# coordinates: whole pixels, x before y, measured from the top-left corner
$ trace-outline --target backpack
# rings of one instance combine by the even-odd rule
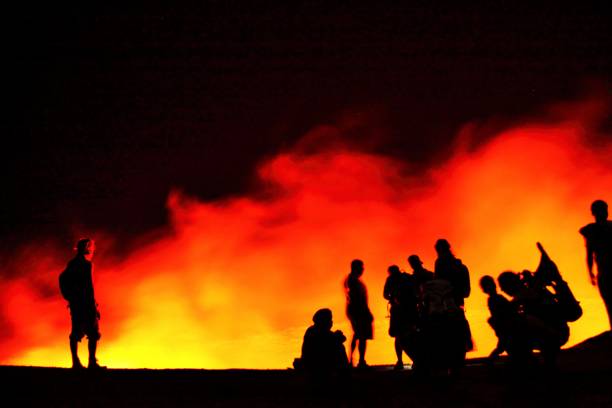
[[[469,297],[471,290],[469,274],[469,271],[466,265],[462,263],[461,259],[456,259],[456,265],[455,263],[456,273],[456,277],[453,282],[454,288],[458,296],[465,298]]]
[[[60,273],[59,278],[59,284],[60,292],[64,299],[70,302],[74,297],[75,291],[73,279],[71,279],[71,264],[69,263],[65,269]]]
[[[439,279],[434,279],[423,284],[423,293],[425,308],[424,312],[426,316],[443,315],[458,313],[460,310],[455,301],[454,296],[454,291],[452,285],[447,280]]]
[[[540,243],[536,243],[541,253],[541,257],[540,262],[534,275],[545,285],[549,285],[554,282],[555,293],[554,297],[558,307],[560,317],[567,322],[573,322],[577,320],[582,316],[583,312],[582,308],[566,282],[562,280],[561,275],[556,264],[549,256]]]
[[[568,322],[573,322],[577,320],[582,316],[583,312],[582,308],[570,289],[566,282],[558,282],[555,287],[555,297],[560,310],[561,317]]]

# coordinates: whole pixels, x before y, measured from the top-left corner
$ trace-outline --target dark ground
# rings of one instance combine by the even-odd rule
[[[514,375],[503,361],[489,368],[479,360],[471,360],[459,378],[430,381],[417,378],[408,370],[396,372],[386,367],[376,367],[367,372],[355,372],[348,384],[325,391],[314,387],[303,377],[294,371],[284,370],[126,370],[114,369],[99,373],[75,373],[68,369],[25,367],[0,367],[4,400],[10,402],[10,406],[80,407],[203,406],[374,406],[389,407],[402,406],[425,407],[451,406],[460,407],[547,407],[586,406],[591,407],[612,406],[612,334],[607,332],[563,352],[559,360],[559,371],[553,374],[537,367]]]

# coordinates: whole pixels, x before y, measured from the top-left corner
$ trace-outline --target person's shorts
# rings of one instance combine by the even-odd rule
[[[373,339],[373,320],[371,315],[365,315],[353,316],[349,316],[350,321],[356,338],[365,340],[369,339]]]
[[[70,310],[71,314],[71,329],[70,338],[80,342],[84,336],[87,336],[89,340],[99,340],[101,336],[99,329],[97,310],[83,310],[72,306]]]

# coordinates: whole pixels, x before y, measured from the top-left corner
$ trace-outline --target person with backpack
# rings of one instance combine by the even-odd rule
[[[388,276],[385,283],[383,291],[383,296],[389,303],[390,324],[389,329],[389,335],[395,339],[394,343],[397,360],[395,367],[396,371],[404,368],[403,358],[402,357],[405,345],[407,346],[406,351],[413,362],[415,358],[409,345],[411,342],[409,338],[415,334],[418,314],[417,305],[417,298],[412,276],[406,273],[401,271],[397,265],[392,265],[388,267]]]
[[[471,351],[474,347],[469,323],[465,317],[465,311],[464,300],[470,295],[471,289],[469,271],[460,259],[456,258],[451,249],[450,243],[445,239],[438,239],[434,247],[437,253],[437,257],[434,268],[434,277],[438,280],[445,280],[449,282],[452,288],[453,296],[456,306],[460,308],[463,314],[465,343],[466,351]]]
[[[352,365],[354,351],[358,344],[359,357],[358,368],[368,368],[365,358],[367,341],[373,338],[373,316],[368,305],[367,290],[365,285],[360,279],[364,271],[364,264],[362,260],[354,259],[351,263],[351,270],[344,282],[344,286],[347,302],[346,312],[354,332],[350,347],[350,353],[349,362]]]
[[[76,247],[77,254],[67,265],[64,271],[60,274],[59,281],[61,294],[69,304],[71,320],[71,332],[69,336],[69,342],[73,369],[84,369],[78,356],[78,344],[85,335],[88,339],[89,363],[87,369],[100,369],[105,367],[99,365],[96,356],[97,344],[100,338],[99,323],[100,313],[95,299],[93,281],[93,265],[91,260],[95,250],[95,242],[87,237],[78,241]]]

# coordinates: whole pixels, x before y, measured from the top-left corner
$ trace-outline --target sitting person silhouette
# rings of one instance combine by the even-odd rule
[[[294,367],[297,369],[302,369],[314,375],[323,375],[341,372],[349,368],[346,352],[343,344],[347,339],[340,330],[332,331],[333,322],[332,317],[332,313],[330,309],[324,308],[317,311],[313,317],[313,325],[306,330],[303,341],[301,358],[294,360]]]

